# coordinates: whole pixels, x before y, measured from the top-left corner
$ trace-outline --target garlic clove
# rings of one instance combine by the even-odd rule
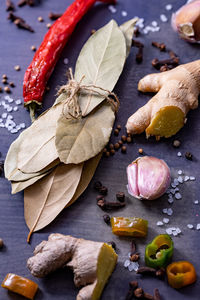
[[[173,29],[179,33],[180,37],[188,41],[189,42],[200,42],[200,0],[196,0],[186,4],[181,7],[176,13],[172,14],[171,24],[172,24]]]
[[[170,182],[170,172],[169,168],[166,163],[162,160],[157,158],[148,156],[144,156],[137,159],[131,164],[127,167],[128,185],[128,192],[133,196],[140,199],[144,199],[151,200],[156,199],[163,195],[166,191],[169,186]]]

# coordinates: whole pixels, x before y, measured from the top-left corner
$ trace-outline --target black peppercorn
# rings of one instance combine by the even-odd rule
[[[123,144],[124,143],[120,140],[119,139],[118,143],[121,147]]]
[[[106,151],[105,155],[106,157],[110,157],[110,152],[108,151]]]
[[[117,129],[114,130],[114,135],[117,136],[119,135],[119,130]]]
[[[110,216],[108,214],[104,214],[106,215],[103,215],[104,222],[108,225],[110,225]]]
[[[116,150],[118,150],[120,147],[119,143],[115,143],[114,148]]]
[[[124,202],[125,200],[125,196],[124,192],[117,192],[116,195],[117,200],[121,202]]]
[[[188,160],[192,160],[193,159],[193,155],[189,152],[187,152],[186,151],[185,156]]]
[[[127,143],[131,143],[132,141],[132,139],[129,135],[127,138]]]
[[[0,249],[2,249],[4,245],[3,241],[0,237]]]
[[[105,200],[103,196],[104,195],[97,195],[96,199],[98,203],[99,200]]]
[[[124,135],[122,135],[121,139],[124,143],[125,142],[127,141],[127,137]]]
[[[98,191],[100,191],[101,187],[102,187],[102,183],[100,181],[96,181],[94,184],[94,189]]]
[[[120,132],[121,128],[121,125],[117,125],[116,129],[117,128]]]
[[[126,153],[127,148],[125,147],[127,146],[122,146],[121,151],[122,153]]]
[[[110,152],[111,155],[114,155],[115,154],[115,150],[113,149],[111,149]]]
[[[109,145],[109,149],[114,149],[114,146],[111,142]]]
[[[99,190],[100,194],[103,195],[107,195],[108,191],[108,189],[104,186],[102,186]]]

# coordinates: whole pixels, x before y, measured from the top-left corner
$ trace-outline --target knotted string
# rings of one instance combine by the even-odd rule
[[[74,78],[71,67],[69,70],[68,79],[68,83],[60,88],[58,95],[65,93],[67,94],[67,98],[65,102],[66,105],[63,106],[63,113],[65,117],[71,119],[71,118],[76,119],[80,118],[86,114],[89,104],[90,103],[86,104],[86,106],[85,110],[82,115],[82,112],[79,103],[78,98],[80,94],[86,91],[91,92],[105,98],[112,108],[115,113],[118,111],[120,103],[118,98],[115,93],[111,92],[108,90],[98,86],[94,85],[83,85],[82,82],[84,78],[84,75],[82,78],[78,83]],[[66,108],[66,114],[64,111]],[[97,91],[96,89],[100,90],[101,91]]]

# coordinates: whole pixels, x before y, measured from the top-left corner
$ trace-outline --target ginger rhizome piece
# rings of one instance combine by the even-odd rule
[[[146,136],[166,137],[167,138],[177,133],[183,126],[186,121],[186,115],[190,109],[194,109],[198,107],[198,96],[200,92],[200,60],[198,60],[193,62],[179,66],[172,70],[157,74],[151,74],[146,76],[139,81],[138,90],[144,92],[158,92],[154,97],[150,99],[148,103],[136,111],[128,120],[126,126],[128,134],[139,134],[146,130]]]
[[[35,249],[34,256],[28,259],[27,265],[33,276],[39,277],[43,277],[59,268],[66,266],[72,268],[74,275],[74,282],[76,287],[82,287],[77,296],[76,300],[95,300],[99,299],[105,285],[113,271],[117,262],[117,255],[111,246],[105,243],[73,238],[75,237],[59,234],[51,234],[48,239],[48,241],[41,242]]]

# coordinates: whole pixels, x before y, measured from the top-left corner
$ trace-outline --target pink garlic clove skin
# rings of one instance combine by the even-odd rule
[[[179,33],[180,37],[189,42],[194,43],[200,43],[200,0],[195,0],[182,6],[176,13],[172,14],[171,24],[172,24],[173,29]]]
[[[128,185],[127,187],[129,194],[139,199],[153,200],[158,198],[164,194],[168,188],[170,183],[170,170],[166,163],[162,160],[154,157],[148,156],[138,158],[132,163],[127,167]]]

